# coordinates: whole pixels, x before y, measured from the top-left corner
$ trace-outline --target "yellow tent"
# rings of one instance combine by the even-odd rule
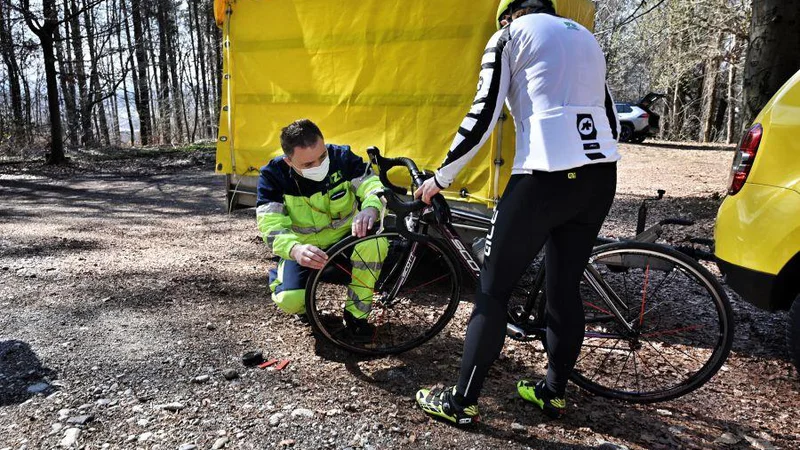
[[[299,118],[309,118],[319,125],[328,143],[347,144],[364,157],[367,146],[377,146],[388,156],[409,156],[422,168],[437,169],[474,97],[481,56],[488,38],[496,31],[494,19],[498,1],[431,0],[410,0],[391,2],[384,0],[215,0],[215,17],[223,32],[223,88],[217,154],[217,173],[228,174],[230,204],[253,205],[252,191],[239,186],[251,186],[259,168],[281,152],[279,141],[280,128]],[[480,154],[464,170],[447,193],[449,197],[491,206],[509,178],[514,149],[512,120],[503,121]],[[595,8],[590,0],[558,0],[558,13],[592,28]]]

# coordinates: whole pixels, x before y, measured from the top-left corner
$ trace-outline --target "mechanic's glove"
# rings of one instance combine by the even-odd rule
[[[315,246],[308,244],[295,244],[290,251],[290,256],[299,264],[302,266],[318,270],[322,268],[328,259],[327,253]]]
[[[378,219],[379,214],[377,209],[373,207],[367,207],[356,215],[352,223],[352,236],[364,237],[373,226]]]

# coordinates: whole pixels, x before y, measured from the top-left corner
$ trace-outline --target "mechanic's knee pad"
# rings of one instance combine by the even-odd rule
[[[276,305],[283,311],[288,314],[301,314],[305,313],[305,289],[301,289],[297,290],[288,290],[272,294],[272,298]]]

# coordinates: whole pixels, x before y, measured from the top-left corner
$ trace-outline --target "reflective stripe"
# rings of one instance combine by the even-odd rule
[[[304,235],[313,234],[323,230],[324,228],[320,229],[312,227],[298,227],[293,225],[291,230],[295,232],[295,233]]]
[[[373,190],[366,194],[365,198],[375,195],[376,195],[379,193],[383,192],[384,189],[382,187],[374,190]]]
[[[276,202],[271,202],[258,206],[257,211],[257,215],[267,214],[269,213],[286,214],[286,210],[284,204]]]
[[[371,262],[355,261],[351,261],[353,269],[366,270],[374,271],[378,271],[382,269],[382,262]]]
[[[349,286],[347,295],[349,300],[352,301],[352,305],[361,312],[366,313],[371,313],[371,300],[369,303],[363,302],[353,290]]]
[[[346,217],[339,219],[333,220],[329,225],[320,228],[316,227],[304,227],[292,226],[292,231],[298,234],[308,235],[318,233],[328,228],[335,229],[339,228],[345,225],[352,220],[355,215],[358,211],[358,207],[356,202],[354,202],[352,211]]]
[[[285,234],[289,234],[287,230],[279,230],[277,231],[273,231],[269,232],[267,236],[266,241],[267,244],[270,249],[273,247],[274,241],[277,236]]]
[[[372,171],[372,167],[368,166],[363,176],[351,180],[352,188],[357,191],[361,184],[373,178],[378,177]]]

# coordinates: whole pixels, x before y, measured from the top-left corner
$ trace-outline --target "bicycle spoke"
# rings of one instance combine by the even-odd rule
[[[575,366],[577,367],[580,362],[594,353],[599,347],[594,347],[593,350],[590,351],[586,354],[580,357],[576,362]],[[582,345],[582,347],[584,346],[586,345]]]
[[[636,363],[636,359],[637,357],[636,353],[633,353],[633,361],[634,371],[636,375],[636,377],[638,392],[641,393],[642,391],[641,385],[641,381],[639,375],[638,368]]]
[[[364,285],[368,284],[366,283],[357,277],[351,272],[349,271],[338,263],[334,262],[334,266],[335,265],[340,269],[346,273],[352,278],[354,278],[358,281]]]
[[[354,251],[359,258],[361,258],[361,261],[373,277],[374,281],[378,281],[378,278],[369,266],[369,265],[364,259],[355,247]]]
[[[642,300],[641,310],[639,319],[639,323],[640,329],[643,322],[647,292],[649,276],[650,269],[650,265],[647,264],[645,272],[645,276]]]
[[[451,274],[447,273],[446,273],[445,274],[439,277],[428,282],[410,289],[410,290],[404,291],[402,292],[406,295],[407,295],[415,291],[447,277]],[[399,296],[400,292],[398,292]]]
[[[592,266],[596,268],[601,282],[608,286],[602,291],[595,289],[590,280],[581,280],[581,296],[584,303],[585,341],[576,364],[580,369],[575,383],[598,395],[638,402],[664,401],[691,392],[707,380],[701,376],[716,372],[721,364],[718,354],[728,354],[731,335],[723,325],[730,310],[725,296],[708,273],[693,262],[665,247],[631,242],[610,245],[604,250],[595,251]],[[607,313],[612,306],[596,296],[606,291],[610,295],[622,316],[623,322]],[[605,333],[609,331],[619,333],[626,322],[635,326],[636,335]]]
[[[656,306],[655,306],[648,311],[648,313],[649,313],[656,309],[660,306],[664,304],[663,302],[655,302],[655,300],[661,300],[661,298],[658,294],[658,291],[660,288],[668,278],[672,276],[673,274],[678,272],[678,270],[673,269],[661,282],[657,288],[655,290],[653,294],[653,299]]]
[[[367,289],[374,289],[371,287],[357,284],[351,283],[346,286],[351,287],[355,287]]]
[[[619,343],[619,341],[618,341],[614,344],[614,348],[606,354],[606,356],[600,365],[598,365],[595,371],[592,376],[592,378],[594,378],[602,367],[606,365],[605,364],[612,353],[616,348]]]
[[[682,372],[676,368],[663,354],[663,353],[656,348],[650,341],[642,341],[646,343],[651,346],[650,347],[654,349],[659,356],[671,367],[672,367],[677,373]]]
[[[693,304],[689,304],[682,307],[670,311],[670,315],[674,316],[675,315],[680,312],[682,312],[688,309],[693,308],[697,309],[697,305]],[[656,309],[658,308],[656,307],[655,307],[648,312],[651,312]]]
[[[695,325],[693,326],[685,327],[677,329],[657,332],[643,334],[642,337],[647,338],[655,336],[666,335],[672,335],[680,333],[687,330],[691,330],[696,329],[701,327],[703,325]]]
[[[630,350],[620,371],[615,382],[613,387],[615,388],[618,386],[619,380],[624,372],[625,368],[626,367],[631,355],[633,352],[633,350]]]
[[[585,347],[599,349],[604,349],[613,350],[614,348],[612,347],[596,345],[591,345],[583,344],[582,347]]]

